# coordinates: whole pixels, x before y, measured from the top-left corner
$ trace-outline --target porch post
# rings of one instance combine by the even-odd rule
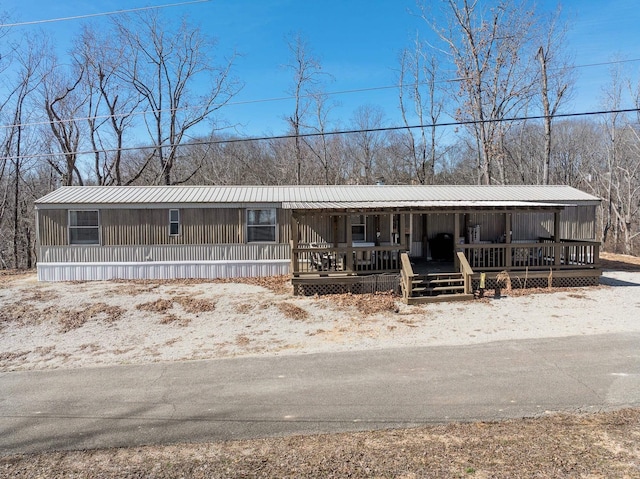
[[[345,217],[346,229],[346,245],[348,249],[346,256],[346,267],[347,271],[354,271],[354,259],[352,233],[352,220],[351,215],[348,211]]]
[[[333,215],[335,216],[332,216],[333,238],[333,245],[334,247],[338,247],[338,216]]]
[[[554,212],[554,244],[555,242],[554,251],[554,265],[556,268],[560,266],[561,262],[561,249],[562,247],[560,239],[560,210]]]
[[[457,256],[458,243],[460,235],[460,213],[454,213],[454,231],[453,246],[453,250],[454,264],[455,270],[459,270],[459,260]]]
[[[507,245],[505,249],[505,267],[508,271],[512,265],[512,250],[511,246],[512,238],[512,217],[511,212],[505,212],[505,242]]]
[[[290,233],[291,255],[291,273],[293,274],[299,272],[299,264],[298,253],[293,251],[299,248],[299,224],[296,217],[296,213],[292,210],[291,219]]]
[[[407,251],[411,251],[407,248],[407,238],[405,233],[406,225],[406,216],[404,213],[400,213],[400,232],[399,230],[400,237],[400,241],[401,249],[403,249]]]

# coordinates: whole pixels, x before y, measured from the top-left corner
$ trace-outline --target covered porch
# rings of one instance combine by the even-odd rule
[[[601,272],[599,268],[599,243],[590,239],[562,237],[565,232],[590,230],[579,224],[568,225],[563,213],[566,205],[516,202],[485,202],[470,204],[435,202],[412,202],[408,204],[325,204],[287,205],[291,212],[291,274],[295,294],[318,294],[347,291],[371,291],[375,288],[400,291],[407,302],[452,299],[454,294],[467,299],[478,286],[481,272],[485,274],[489,289],[498,272],[506,271],[517,278],[526,277],[525,285],[534,286],[548,281],[551,274],[555,285],[576,285],[597,284]]]

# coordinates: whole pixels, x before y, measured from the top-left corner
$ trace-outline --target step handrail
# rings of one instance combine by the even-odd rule
[[[413,271],[409,258],[408,253],[404,252],[400,254],[401,264],[401,283],[403,298],[406,299],[412,295],[413,284],[413,280],[417,275]]]
[[[464,294],[472,294],[472,289],[471,277],[474,273],[473,270],[468,262],[466,257],[464,253],[458,250],[457,255],[459,266],[459,272],[463,275],[464,281]]]

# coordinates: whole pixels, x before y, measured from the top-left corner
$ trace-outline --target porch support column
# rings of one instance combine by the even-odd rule
[[[512,267],[512,250],[511,246],[512,238],[512,213],[507,211],[505,214],[505,242],[507,245],[505,249],[505,268],[508,270]]]
[[[352,232],[352,220],[351,215],[348,211],[345,217],[346,229],[346,245],[348,249],[346,256],[346,270],[353,272],[354,270],[354,253],[352,247],[353,247]]]
[[[295,211],[292,211],[291,218],[290,236],[291,252],[291,264],[290,269],[292,274],[295,274],[299,272],[299,262],[298,253],[294,252],[299,246],[299,223],[296,217],[297,215]]]
[[[561,251],[562,247],[560,239],[560,211],[554,211],[554,244],[555,242],[554,251],[554,267],[558,268],[561,263]]]
[[[401,249],[405,250],[410,252],[410,250],[407,246],[406,225],[406,217],[405,213],[400,213],[400,232],[399,230],[400,238],[400,243]]]
[[[333,215],[335,216],[332,216],[332,223],[333,233],[332,231],[333,239],[333,245],[334,247],[338,247],[338,230],[339,232],[338,225],[338,216]]]
[[[454,223],[453,254],[455,271],[459,269],[459,260],[457,256],[458,244],[459,239],[460,235],[460,213],[454,213]]]

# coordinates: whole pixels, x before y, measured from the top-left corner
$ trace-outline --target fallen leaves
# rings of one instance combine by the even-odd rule
[[[28,455],[16,455],[0,458],[0,476],[16,478],[45,477],[99,477],[104,479],[126,477],[153,477],[159,479],[179,477],[206,478],[211,477],[228,478],[297,477],[314,478],[337,477],[427,477],[435,479],[458,477],[552,477],[561,479],[579,477],[638,477],[640,460],[640,408],[594,414],[561,414],[532,419],[517,419],[493,422],[458,423],[403,429],[269,438],[226,442],[59,452]]]
[[[371,315],[386,312],[392,312],[397,313],[399,309],[396,303],[396,298],[393,292],[380,292],[371,294],[354,294],[350,293],[331,295],[330,297],[333,302],[340,307],[354,307],[361,313],[365,315]]]

